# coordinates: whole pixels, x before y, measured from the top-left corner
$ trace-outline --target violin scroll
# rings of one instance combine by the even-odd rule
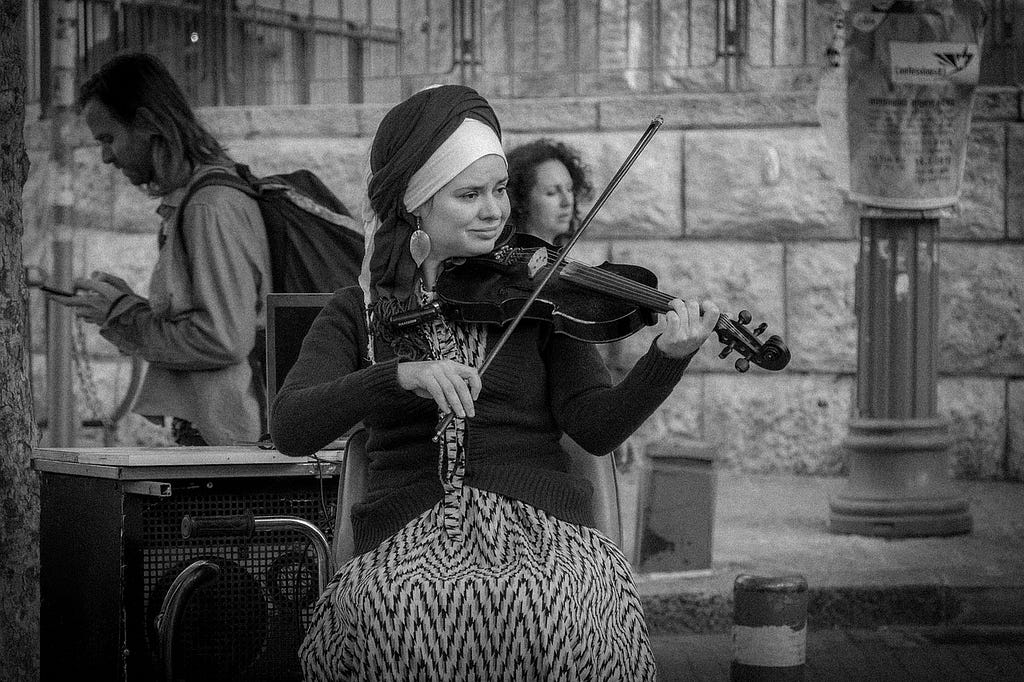
[[[763,344],[758,338],[767,328],[767,323],[761,323],[752,331],[747,328],[752,318],[748,310],[740,310],[735,320],[730,320],[723,314],[716,325],[715,330],[719,340],[724,346],[718,357],[723,359],[736,350],[740,355],[734,365],[737,371],[742,373],[748,371],[751,362],[764,369],[772,371],[782,370],[789,362],[792,355],[781,337],[773,334]]]

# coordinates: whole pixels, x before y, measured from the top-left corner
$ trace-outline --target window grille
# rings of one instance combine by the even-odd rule
[[[356,102],[394,102],[433,82],[469,83],[491,97],[559,97],[664,92],[724,92],[741,90],[813,88],[832,32],[832,14],[837,3],[816,0],[340,0],[77,0],[77,50],[80,79],[117,51],[140,50],[160,55],[197,105],[322,104]],[[1015,86],[1024,80],[1024,4],[1013,0],[985,0],[991,13],[982,57],[982,84]],[[50,0],[26,0],[28,101],[45,105],[48,91]]]

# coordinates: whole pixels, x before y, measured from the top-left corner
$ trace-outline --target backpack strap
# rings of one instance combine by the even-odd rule
[[[189,186],[178,207],[177,212],[175,230],[180,233],[184,217],[184,211],[187,204],[192,197],[198,190],[211,185],[218,185],[230,187],[239,190],[254,199],[259,198],[259,192],[246,177],[251,177],[248,168],[242,164],[236,164],[236,172],[240,172],[238,177],[226,171],[217,170],[208,172]],[[183,248],[186,243],[182,240]]]

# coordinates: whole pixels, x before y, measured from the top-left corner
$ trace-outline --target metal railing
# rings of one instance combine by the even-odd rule
[[[143,50],[162,56],[194,102],[201,105],[330,103],[398,100],[425,85],[437,82],[465,82],[494,97],[570,96],[681,91],[705,92],[812,87],[830,41],[836,3],[817,0],[351,0],[75,0],[77,7],[78,68],[85,75],[118,50]],[[1024,3],[1007,0],[984,0],[991,12],[982,57],[982,83],[1013,85],[1024,79]],[[46,101],[50,30],[51,0],[27,0],[29,100]]]

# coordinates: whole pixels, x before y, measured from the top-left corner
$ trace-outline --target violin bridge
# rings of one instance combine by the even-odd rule
[[[527,271],[529,279],[533,279],[536,275],[547,263],[547,252],[546,248],[537,248],[527,263]]]

